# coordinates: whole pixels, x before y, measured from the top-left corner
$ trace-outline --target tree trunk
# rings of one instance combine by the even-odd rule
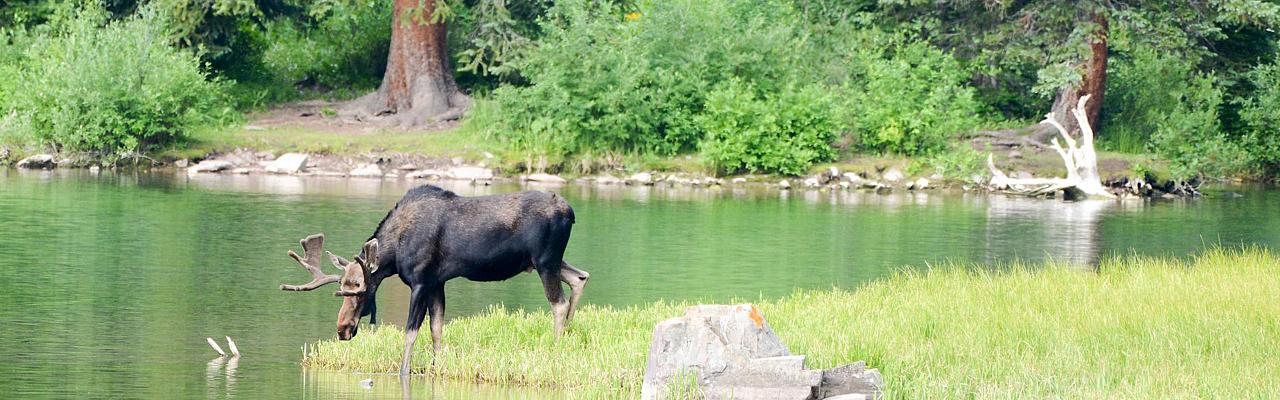
[[[1108,52],[1107,42],[1109,26],[1105,16],[1095,13],[1091,19],[1098,27],[1090,43],[1090,56],[1081,66],[1082,79],[1080,85],[1062,89],[1056,98],[1051,110],[1056,120],[1070,132],[1079,132],[1079,124],[1071,117],[1073,109],[1081,97],[1088,95],[1092,98],[1085,110],[1090,125],[1098,132],[1100,125],[1100,114],[1106,85]],[[1057,135],[1056,128],[1042,123],[1033,136],[1036,141],[1045,142]]]
[[[387,65],[383,80],[378,90],[352,102],[350,109],[360,117],[372,119],[385,118],[390,122],[408,128],[432,122],[459,118],[470,104],[469,98],[460,92],[454,78],[447,51],[446,23],[428,23],[435,10],[435,0],[394,0],[392,34]],[[424,7],[420,12],[415,12],[420,3]]]

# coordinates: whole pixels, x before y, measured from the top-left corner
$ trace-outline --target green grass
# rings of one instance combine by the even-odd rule
[[[884,373],[890,398],[1280,398],[1280,369],[1280,257],[1268,250],[1252,248],[1241,250],[1213,249],[1187,260],[1132,256],[1104,260],[1095,274],[1052,261],[1040,266],[1015,265],[993,271],[972,266],[953,266],[921,272],[907,272],[851,290],[802,291],[782,299],[756,303],[794,354],[806,354],[811,368],[827,368],[863,359]],[[660,303],[630,308],[584,307],[563,339],[555,341],[550,334],[550,314],[493,307],[480,315],[452,320],[445,328],[445,348],[431,368],[430,339],[419,340],[413,371],[453,380],[561,388],[577,396],[637,397],[652,329],[659,320],[680,315],[685,304]],[[350,342],[322,341],[313,346],[303,363],[318,369],[372,372],[396,371],[402,346],[402,330],[387,326],[363,333]]]

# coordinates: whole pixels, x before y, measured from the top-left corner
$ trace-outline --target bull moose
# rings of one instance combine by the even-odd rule
[[[303,257],[290,250],[288,254],[313,275],[313,281],[302,285],[280,285],[285,291],[310,291],[330,283],[340,283],[335,295],[344,297],[337,319],[338,339],[347,341],[356,335],[361,316],[372,314],[376,290],[383,279],[396,274],[412,290],[400,374],[408,375],[415,339],[425,316],[429,312],[434,354],[441,349],[445,302],[444,283],[459,276],[474,281],[499,281],[511,278],[522,272],[537,271],[554,314],[554,332],[559,337],[572,317],[590,275],[562,260],[575,218],[573,210],[563,198],[553,193],[531,191],[491,196],[465,197],[435,186],[423,185],[410,190],[386,216],[351,261],[327,252],[334,266],[344,271],[341,275],[326,275],[320,268],[324,237],[319,233],[302,239]],[[567,283],[572,291],[565,299],[561,282]]]

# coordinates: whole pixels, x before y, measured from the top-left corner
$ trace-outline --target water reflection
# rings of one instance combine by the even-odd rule
[[[302,398],[330,399],[337,398],[426,400],[443,399],[516,399],[527,400],[562,399],[567,397],[568,393],[559,389],[503,386],[499,385],[441,380],[419,375],[415,376],[403,377],[393,374],[358,374],[304,369],[301,390]],[[373,381],[368,386],[361,383],[368,380]]]
[[[403,397],[403,388],[393,376],[376,377],[372,390],[359,387],[360,376],[299,371],[299,345],[334,336],[334,321],[340,300],[325,293],[281,293],[276,285],[299,279],[297,265],[285,255],[305,235],[324,231],[329,251],[352,254],[405,191],[424,181],[282,176],[196,175],[168,172],[0,171],[0,305],[0,387],[14,398],[235,397],[262,399],[308,397]],[[1016,259],[1038,261],[1048,256],[1087,266],[1116,251],[1185,256],[1209,243],[1280,245],[1280,191],[1248,189],[1241,198],[1223,196],[1191,201],[1089,202],[1072,203],[943,191],[889,193],[771,189],[569,185],[551,188],[567,197],[579,217],[565,257],[594,276],[583,302],[596,305],[629,306],[663,299],[715,302],[785,296],[798,288],[854,287],[903,267],[953,261],[997,264]],[[449,317],[473,314],[495,305],[549,314],[540,283],[530,274],[499,283],[449,282]],[[555,392],[437,383],[410,381],[414,398],[557,396]],[[399,324],[407,313],[407,288],[394,282],[378,292],[382,320]],[[203,338],[231,336],[252,348],[245,360],[214,360]],[[528,187],[513,182],[488,186],[446,180],[438,183],[463,195],[503,193]]]
[[[1004,196],[991,196],[986,199],[986,240],[982,241],[987,247],[983,261],[989,263],[1002,261],[998,256],[1010,250],[1023,251],[1018,257],[1031,259],[1046,257],[1080,266],[1096,266],[1100,256],[1100,223],[1104,214],[1117,208],[1118,202],[1103,200],[1089,200],[1073,202],[1062,202]],[[1018,241],[1020,249],[999,249],[994,246],[1005,246]],[[1007,235],[1021,235],[1021,242]],[[1043,251],[1043,254],[1027,253],[1031,251]]]

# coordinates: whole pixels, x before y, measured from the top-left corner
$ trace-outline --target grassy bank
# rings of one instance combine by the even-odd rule
[[[1280,256],[1263,249],[1229,250],[1217,249],[1184,261],[1164,258],[1127,257],[1105,260],[1094,275],[1057,263],[1034,267],[1016,265],[993,272],[982,268],[959,266],[902,274],[852,290],[803,291],[782,299],[756,303],[793,353],[808,355],[811,368],[825,368],[863,359],[884,372],[890,398],[1201,398],[1272,398],[1280,396],[1274,377],[1280,376]],[[431,366],[430,344],[419,343],[414,370],[449,379],[564,388],[587,397],[603,394],[628,398],[638,396],[651,329],[660,320],[680,314],[685,304],[660,303],[630,308],[587,307],[579,313],[569,334],[557,342],[550,335],[550,314],[494,308],[480,315],[450,321],[445,330],[446,349]],[[313,346],[303,363],[319,369],[377,372],[397,370],[403,332],[393,326],[364,333],[351,342],[322,341]]]

